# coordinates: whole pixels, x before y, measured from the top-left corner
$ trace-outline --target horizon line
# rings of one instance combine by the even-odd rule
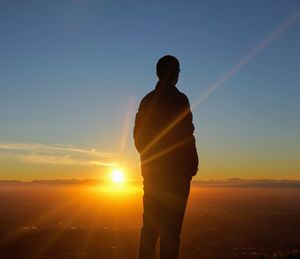
[[[242,187],[247,188],[251,187],[268,188],[300,188],[300,179],[254,179],[232,178],[227,179],[200,179],[191,181],[191,185],[194,187]],[[28,181],[16,180],[0,180],[0,186],[35,186],[39,185],[60,186],[74,186],[78,185],[83,186],[87,186],[104,185],[108,183],[110,179],[100,178],[93,178],[79,179],[72,178],[68,179],[55,179],[33,180]],[[126,183],[132,186],[137,185],[141,185],[142,181],[140,180],[131,180]]]

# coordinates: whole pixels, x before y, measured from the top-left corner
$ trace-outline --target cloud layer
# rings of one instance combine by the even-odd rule
[[[22,162],[40,164],[65,165],[94,165],[109,166],[113,166],[114,164],[113,160],[116,158],[116,154],[105,152],[101,152],[95,149],[84,149],[75,147],[58,145],[49,145],[34,143],[0,143],[0,158],[7,157],[11,159],[15,159]]]

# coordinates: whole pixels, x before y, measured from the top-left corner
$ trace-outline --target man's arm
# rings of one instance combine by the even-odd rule
[[[193,175],[197,174],[199,161],[196,146],[196,142],[195,138],[193,134],[194,133],[194,129],[193,118],[188,98],[184,95],[183,102],[183,110],[186,115],[184,117],[182,121],[182,133],[185,139],[187,139],[187,148],[189,159],[189,163],[192,171],[192,175]]]
[[[133,134],[135,146],[140,154],[143,148],[141,132],[142,124],[144,115],[143,108],[143,102],[142,100],[139,106],[138,111],[137,113],[136,113],[134,129]]]
[[[136,148],[140,153],[140,144],[138,136],[139,135],[139,131],[141,123],[141,117],[140,113],[141,115],[140,108],[136,114],[135,119],[134,132],[133,130],[134,143]]]

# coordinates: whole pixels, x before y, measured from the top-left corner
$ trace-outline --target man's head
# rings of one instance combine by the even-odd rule
[[[170,55],[166,55],[159,59],[156,66],[156,72],[159,79],[159,81],[175,84],[177,83],[180,70],[180,64],[176,57]]]

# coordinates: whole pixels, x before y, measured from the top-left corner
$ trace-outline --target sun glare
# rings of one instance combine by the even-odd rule
[[[124,183],[125,179],[124,176],[124,172],[120,169],[114,169],[111,174],[111,179],[113,183],[119,184]]]
[[[141,186],[137,185],[130,180],[130,175],[128,171],[126,168],[118,167],[114,167],[116,168],[112,168],[111,167],[109,171],[107,171],[105,184],[101,185],[95,189],[100,192],[103,193],[109,194],[109,197],[114,198],[120,199],[125,197],[125,193],[127,195],[142,191],[141,190]]]

